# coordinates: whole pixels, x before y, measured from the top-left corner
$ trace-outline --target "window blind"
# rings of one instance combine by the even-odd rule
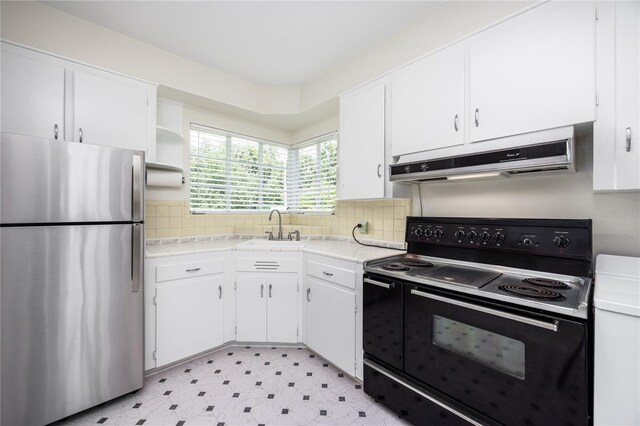
[[[287,198],[289,210],[296,212],[326,212],[333,211],[335,206],[336,190],[337,158],[337,140],[335,132],[321,137],[317,138],[289,151]]]
[[[287,154],[287,148],[272,143],[193,125],[190,134],[191,159],[190,178],[190,200],[192,210],[200,212],[215,211],[266,211],[276,208],[283,209],[285,205],[285,177]]]
[[[267,141],[193,124],[190,133],[190,200],[192,210],[197,212],[232,211],[268,211],[274,208],[303,212],[318,212],[333,211],[335,204],[337,157],[337,142],[335,133],[311,140],[292,148]]]

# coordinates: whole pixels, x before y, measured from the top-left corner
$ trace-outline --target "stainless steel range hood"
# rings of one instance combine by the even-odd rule
[[[575,172],[574,140],[572,136],[564,138],[514,147],[483,150],[477,152],[439,158],[430,156],[429,152],[425,153],[425,159],[414,158],[406,162],[399,162],[390,166],[390,180],[395,182],[408,181],[420,182],[469,179],[479,179],[528,174]],[[482,142],[474,145],[486,144]]]

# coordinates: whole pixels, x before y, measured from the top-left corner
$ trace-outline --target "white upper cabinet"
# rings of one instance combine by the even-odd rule
[[[64,139],[64,115],[65,71],[64,67],[48,63],[6,51],[3,43],[1,67],[1,79],[2,97],[1,104],[2,132],[19,134],[47,138]]]
[[[598,118],[594,125],[594,147],[593,186],[595,191],[620,191],[640,190],[640,3],[620,1],[618,2],[604,2],[599,5],[598,58],[598,88],[601,100],[598,109]]]
[[[148,134],[149,130],[148,91],[147,85],[138,82],[97,70],[85,70],[75,69],[73,81],[74,89],[74,116],[73,141],[129,149],[146,150],[148,145]]]
[[[338,197],[344,199],[382,198],[385,194],[385,105],[386,94],[384,82],[376,82],[342,96],[340,100],[340,127]]]
[[[463,124],[464,120],[464,75],[465,53],[462,46],[457,45],[429,56],[404,68],[393,74],[391,81],[391,147],[392,155],[400,155],[464,144]]]
[[[595,121],[595,58],[596,12],[594,2],[550,2],[498,25],[474,37],[469,43],[469,83],[468,126],[469,142],[479,141],[585,122]]]
[[[148,158],[155,159],[156,131],[156,112],[157,86],[153,84],[8,43],[2,41],[2,132],[41,137],[58,139],[113,147],[147,151]]]

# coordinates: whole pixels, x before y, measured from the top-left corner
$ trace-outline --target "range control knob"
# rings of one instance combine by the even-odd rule
[[[460,241],[464,239],[466,237],[466,233],[462,230],[459,230],[455,232],[455,238]]]
[[[421,228],[416,228],[414,231],[414,235],[418,237],[423,236],[424,234],[424,230]]]
[[[491,239],[491,235],[489,232],[485,231],[481,234],[481,241],[484,242],[489,242]]]
[[[500,244],[504,242],[505,240],[505,235],[499,232],[497,232],[493,237],[496,243]]]
[[[531,239],[527,238],[526,237],[523,241],[523,244],[526,246],[531,246],[533,243]]]
[[[553,243],[556,247],[561,248],[565,248],[569,246],[570,245],[570,241],[568,237],[564,236],[560,235],[562,236],[557,236],[553,239]]]
[[[443,236],[443,232],[442,229],[436,229],[434,232],[434,236],[439,239],[440,238]]]
[[[478,235],[476,231],[470,231],[469,234],[469,239],[471,242],[475,241],[478,237]]]
[[[427,228],[425,232],[425,234],[427,237],[431,237],[433,234],[433,230],[429,228]]]

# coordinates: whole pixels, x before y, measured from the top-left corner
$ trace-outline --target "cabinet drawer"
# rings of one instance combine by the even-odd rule
[[[213,260],[205,261],[187,262],[178,264],[164,265],[160,265],[156,267],[156,282],[160,282],[208,275],[222,273],[224,269],[224,264],[222,259],[217,259]]]
[[[355,289],[355,271],[344,269],[336,266],[309,260],[306,261],[306,274],[343,286],[353,289]]]
[[[272,257],[267,257],[263,258],[257,257],[259,258],[238,258],[236,261],[236,271],[243,272],[297,272],[299,259],[280,259]]]

